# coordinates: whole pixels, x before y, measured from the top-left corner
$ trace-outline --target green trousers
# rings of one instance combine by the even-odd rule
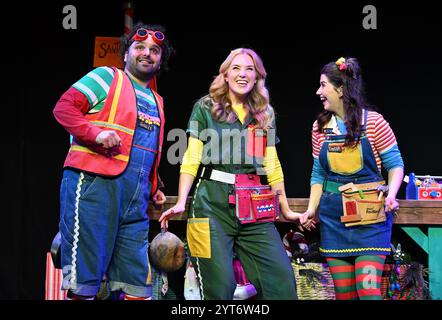
[[[199,278],[201,296],[203,300],[215,299],[220,300],[232,300],[236,286],[233,268],[233,257],[234,251],[241,262],[248,279],[257,289],[257,299],[283,300],[290,300],[297,299],[295,278],[294,273],[278,232],[272,222],[262,223],[241,224],[235,215],[235,208],[228,204],[228,194],[232,192],[233,186],[216,181],[200,180],[196,188],[193,202],[190,209],[187,230],[187,239],[191,256],[191,260]]]

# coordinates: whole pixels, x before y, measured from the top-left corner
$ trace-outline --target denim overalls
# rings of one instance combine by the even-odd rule
[[[89,296],[96,295],[104,275],[109,279],[111,290],[121,290],[128,294],[143,297],[151,296],[151,287],[150,280],[151,274],[148,258],[148,239],[149,219],[147,213],[150,191],[149,175],[157,152],[160,120],[156,103],[150,90],[133,83],[136,90],[138,118],[128,165],[125,171],[117,177],[103,177],[69,169],[65,169],[61,189],[61,214],[59,227],[62,238],[61,250],[64,280],[63,288],[72,290],[74,294]]]
[[[366,134],[367,111],[363,112],[364,123],[360,141],[356,147],[342,146],[346,135],[331,134],[331,128],[326,128],[326,137],[319,155],[319,162],[327,174],[319,207],[321,244],[320,251],[323,256],[330,257],[336,257],[355,256],[371,254],[379,254],[386,255],[390,254],[390,242],[393,219],[392,214],[387,212],[387,220],[379,223],[346,227],[339,219],[343,215],[342,198],[341,193],[337,190],[338,186],[351,182],[358,184],[379,181],[383,180],[378,169],[371,145]]]
[[[243,266],[248,278],[258,291],[257,299],[270,299],[291,300],[297,297],[294,273],[278,232],[273,222],[241,224],[236,216],[234,206],[229,205],[229,196],[234,193],[234,185],[216,181],[198,178],[188,216],[187,227],[187,237],[192,263],[199,278],[201,296],[202,300],[232,300],[236,286],[233,268],[233,252],[236,253]],[[211,144],[206,142],[204,148],[213,152],[209,157],[209,152],[203,151],[202,163],[221,171],[233,174],[255,173],[259,167],[256,154],[262,157],[264,152],[249,154],[251,149],[248,133],[252,119],[250,115],[243,125],[239,120],[231,124],[213,119],[210,109],[204,105],[204,100],[200,100],[195,106],[190,118],[188,131],[197,138],[200,133],[192,130],[192,122],[199,124],[198,130],[209,129],[217,134],[211,135],[211,142],[217,140],[215,144],[221,151],[215,155],[214,148],[210,149]],[[222,144],[229,139],[241,141],[237,145],[233,143]],[[267,145],[276,143],[271,139],[267,139]],[[247,139],[238,139],[242,134]],[[231,148],[222,148],[227,145]],[[232,139],[227,133],[232,134]]]

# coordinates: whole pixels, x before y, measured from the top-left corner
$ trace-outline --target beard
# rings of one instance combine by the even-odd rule
[[[133,63],[132,63],[127,66],[128,71],[135,77],[142,81],[150,81],[158,71],[159,69],[159,65],[155,66],[153,64],[148,66],[147,68],[139,66],[137,62]]]

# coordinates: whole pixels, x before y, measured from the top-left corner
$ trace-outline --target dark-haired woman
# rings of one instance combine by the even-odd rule
[[[307,212],[309,217],[306,221],[300,220],[307,229],[314,224],[314,216],[319,210],[321,241],[320,252],[327,260],[334,282],[337,299],[381,299],[380,284],[385,257],[390,253],[390,244],[393,216],[399,206],[396,196],[403,178],[403,161],[393,132],[388,123],[381,114],[371,110],[366,102],[359,63],[356,58],[341,58],[334,62],[327,63],[321,70],[320,86],[316,93],[322,101],[324,108],[314,123],[312,133],[313,163],[310,198]],[[382,166],[388,173],[388,193],[381,174]],[[369,200],[374,195],[375,199]]]

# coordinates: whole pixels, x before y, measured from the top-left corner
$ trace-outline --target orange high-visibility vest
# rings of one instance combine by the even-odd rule
[[[101,111],[91,114],[84,115],[90,122],[104,130],[113,130],[117,132],[121,139],[122,146],[112,149],[116,154],[108,154],[104,148],[98,145],[83,145],[74,138],[63,166],[78,169],[95,174],[106,176],[116,176],[122,173],[127,167],[132,146],[134,132],[137,120],[137,108],[135,91],[129,78],[123,71],[113,67],[115,75],[110,87],[105,103]],[[164,133],[164,125],[165,121],[163,107],[163,99],[152,89],[158,108],[161,122],[158,145],[158,151],[152,168],[150,174],[149,179],[152,184],[151,195],[156,193],[158,185],[158,168],[160,160]]]

